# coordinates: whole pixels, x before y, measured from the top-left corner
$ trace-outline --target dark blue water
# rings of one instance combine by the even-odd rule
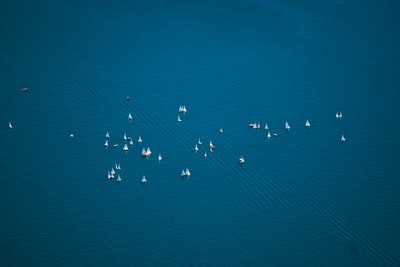
[[[6,266],[108,266],[400,266],[400,231],[399,128],[398,89],[400,85],[400,4],[396,1],[238,1],[106,1],[100,2],[60,1],[52,3],[23,1],[0,4],[0,89],[0,161],[1,165],[0,208],[0,264]],[[107,173],[117,162],[121,163],[121,183],[107,180]],[[126,154],[122,150],[124,132],[135,142]],[[140,157],[141,148],[150,146],[153,153],[148,159]],[[188,112],[181,115],[182,123],[177,122],[179,105],[186,105]],[[268,140],[264,125],[280,135]],[[192,173],[189,179],[180,177],[181,170],[187,167]],[[253,131],[247,124],[259,121],[263,129]],[[104,148],[106,130],[110,132],[110,147]],[[199,137],[203,142],[197,153],[193,150]],[[213,153],[207,150],[210,139],[216,147]],[[335,120],[335,112],[343,111],[343,119]],[[289,132],[284,131],[285,120],[292,126]],[[310,119],[311,128],[304,128],[305,119]],[[244,165],[237,164],[242,154],[246,160]],[[144,186],[140,181],[144,174],[148,181]],[[144,139],[141,145],[136,142],[140,135]],[[128,113],[132,113],[133,121],[127,121]],[[9,119],[15,127],[7,129]],[[157,159],[159,153],[164,157],[160,163]],[[340,143],[342,133],[347,141]]]

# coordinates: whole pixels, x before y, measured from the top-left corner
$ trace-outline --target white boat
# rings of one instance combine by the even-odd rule
[[[239,159],[239,163],[242,164],[246,161],[245,160],[243,156],[242,155]]]
[[[310,123],[309,120],[306,120],[305,125],[305,127],[309,128],[310,127]]]
[[[123,149],[123,151],[128,151],[129,149],[127,145],[128,144],[124,144]]]
[[[285,128],[288,132],[290,130],[290,126],[286,120],[285,124]]]
[[[13,127],[13,126],[11,122],[12,121],[9,121],[8,126],[9,129],[12,129]]]
[[[200,145],[202,144],[201,139],[199,138],[197,143]]]
[[[212,142],[211,140],[209,144],[210,149],[215,149],[215,147]]]
[[[257,128],[257,123],[249,123],[248,126],[254,129]]]
[[[131,139],[129,143],[129,145],[133,146],[134,144],[133,140]]]
[[[191,175],[191,174],[188,168],[186,168],[185,171],[185,176],[188,177]]]
[[[128,120],[132,120],[132,116],[130,112],[128,115]]]
[[[142,139],[140,135],[138,138],[138,143],[141,144],[142,143]]]
[[[346,140],[343,134],[341,136],[341,142],[345,142]]]
[[[181,105],[178,110],[180,113],[186,113],[187,111],[186,107],[184,106],[186,105]]]
[[[264,129],[266,130],[269,130],[268,124],[266,122],[265,125]]]
[[[149,147],[147,149],[143,148],[141,154],[143,157],[149,157],[151,155],[151,151]]]
[[[108,140],[106,140],[104,144],[104,147],[108,147]]]
[[[108,140],[110,137],[110,135],[108,131],[107,131],[105,136]]]
[[[118,144],[113,144],[113,148],[117,148],[118,146]]]
[[[158,157],[158,161],[161,161],[162,159],[161,153],[159,153]]]
[[[267,136],[268,140],[269,139],[271,138],[271,134],[270,131],[268,131]]]
[[[199,150],[197,144],[195,144],[195,151],[197,152]]]
[[[121,182],[122,179],[121,178],[119,174],[118,173],[117,180],[115,181],[120,182]]]
[[[124,133],[123,138],[125,141],[128,140],[127,135],[126,137],[126,133]]]
[[[182,120],[178,114],[178,116],[177,121],[179,122],[183,121]]]
[[[142,183],[147,183],[147,180],[144,174],[141,180]]]
[[[273,133],[274,138],[275,137],[278,137],[280,135],[277,133]]]
[[[204,152],[204,157],[207,157],[207,151]]]

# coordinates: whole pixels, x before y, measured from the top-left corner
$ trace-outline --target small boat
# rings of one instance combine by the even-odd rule
[[[341,142],[345,142],[346,140],[343,134],[341,136]]]
[[[199,150],[197,144],[195,144],[195,151],[197,152]]]
[[[126,96],[126,100],[129,101],[130,100],[130,96],[128,96],[130,95]]]
[[[108,140],[110,137],[110,135],[108,131],[107,131],[105,136]]]
[[[124,133],[123,138],[125,141],[128,140],[127,135],[126,137],[126,133]]]
[[[270,131],[268,131],[267,136],[268,140],[269,139],[271,138],[271,134]]]
[[[257,123],[249,123],[248,126],[254,129],[257,128]]]
[[[186,168],[185,171],[185,176],[188,177],[191,175],[191,174],[188,168]]]
[[[132,120],[132,116],[130,112],[128,115],[128,120]]]
[[[223,129],[221,127],[219,130],[219,133],[223,133]]]
[[[183,121],[182,120],[178,114],[178,116],[177,121],[179,122]]]
[[[106,140],[104,144],[104,147],[108,147],[108,140]]]
[[[204,156],[206,159],[207,155],[207,151],[204,152]]]
[[[280,135],[277,133],[273,133],[274,138],[275,137],[278,137]]]
[[[131,139],[129,143],[129,145],[133,146],[134,144],[133,140]]]
[[[74,138],[74,134],[72,132],[69,136],[70,138]]]
[[[140,135],[138,138],[138,141],[137,141],[140,145],[142,143],[142,139]]]
[[[198,143],[200,146],[202,143],[200,139],[199,137],[197,144]]]
[[[141,180],[142,183],[147,183],[147,180],[144,174]]]
[[[149,157],[151,155],[151,151],[149,147],[147,149],[143,148],[141,153],[142,157]]]
[[[117,148],[118,146],[118,144],[113,144],[113,146],[112,144],[113,148]]]
[[[180,113],[186,113],[187,111],[186,107],[184,106],[186,105],[181,105],[178,110]]]
[[[244,157],[242,155],[239,159],[239,164],[243,164],[245,161]]]
[[[158,157],[158,161],[161,161],[162,159],[161,153],[159,153]]]
[[[290,126],[286,120],[285,124],[285,128],[288,132],[289,131],[291,127]]]
[[[310,127],[310,123],[309,120],[306,120],[305,125],[305,127],[309,128]]]
[[[117,180],[115,181],[120,182],[121,182],[122,179],[121,178],[119,174],[118,173]]]
[[[215,149],[215,147],[212,142],[211,140],[209,144],[210,149]]]
[[[9,129],[12,129],[13,127],[13,126],[11,122],[12,121],[9,121],[8,126]]]
[[[25,87],[21,89],[21,92],[27,92],[29,90],[27,89],[29,88]]]
[[[266,130],[269,130],[268,124],[266,122],[265,125],[264,129]]]

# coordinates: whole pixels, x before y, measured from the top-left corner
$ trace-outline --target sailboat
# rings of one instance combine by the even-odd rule
[[[197,152],[199,150],[197,144],[195,144],[195,151]]]
[[[177,121],[179,122],[183,121],[182,120],[178,114],[178,116]]]
[[[132,116],[130,112],[128,115],[128,120],[132,120]]]
[[[134,144],[133,140],[131,139],[129,143],[129,145],[133,146]]]
[[[124,133],[123,138],[125,141],[128,140],[127,135],[126,137],[126,133]]]
[[[161,161],[162,159],[161,153],[159,153],[158,157],[158,161]]]
[[[112,176],[113,178],[115,174],[115,171],[113,167],[110,172],[110,173]]]
[[[308,119],[307,119],[305,123],[305,127],[309,128],[310,127],[310,123]]]
[[[119,174],[118,173],[117,180],[115,181],[120,182],[121,182],[122,179],[121,178]]]
[[[269,130],[268,124],[266,122],[265,125],[264,129],[266,130]]]
[[[106,140],[104,144],[104,147],[108,147],[108,140]]]
[[[124,144],[123,149],[123,151],[128,151],[129,149],[127,145],[128,144]]]
[[[143,148],[141,153],[142,157],[149,157],[151,155],[151,151],[149,147],[147,149]]]
[[[343,116],[341,111],[337,111],[336,114],[336,119],[341,119]]]
[[[141,144],[142,143],[142,139],[140,135],[138,138],[138,143]]]
[[[212,142],[211,140],[209,144],[210,150],[213,150],[215,147]]]
[[[183,177],[186,176],[185,170],[183,169],[181,173],[182,178]]]
[[[110,137],[110,135],[108,131],[107,131],[105,136],[108,140]]]
[[[285,128],[288,132],[290,130],[290,126],[286,120],[285,124]]]
[[[345,142],[346,140],[343,134],[341,136],[341,142]]]
[[[186,168],[185,171],[185,176],[188,177],[191,175],[191,174],[188,168]]]
[[[109,179],[109,180],[113,178],[113,177],[110,172],[109,170],[108,172],[107,179]]]
[[[204,152],[204,156],[206,159],[207,155],[207,151]]]
[[[268,140],[269,139],[271,138],[271,134],[270,131],[268,131],[267,136]]]
[[[239,159],[239,163],[242,164],[246,161],[245,160],[243,156],[242,155]]]
[[[201,139],[199,138],[197,143],[200,145],[202,144]]]
[[[11,122],[12,121],[9,121],[8,126],[9,129],[12,129],[13,127],[13,126]]]
[[[117,170],[121,170],[120,163],[115,163],[115,169]]]
[[[147,183],[147,180],[144,174],[142,177],[141,183],[142,182],[143,183]]]

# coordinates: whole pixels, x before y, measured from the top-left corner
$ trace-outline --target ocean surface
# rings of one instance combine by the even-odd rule
[[[115,1],[4,1],[0,5],[0,179],[0,266],[400,266],[400,180],[399,151],[400,25],[400,1],[294,0],[272,1],[219,0],[189,1],[177,0]],[[107,179],[107,173],[117,163],[121,163],[121,183]],[[126,153],[122,150],[124,133],[135,142]],[[152,155],[147,158],[141,157],[142,147],[151,147]],[[187,112],[180,115],[182,122],[177,123],[178,107],[185,104]],[[280,136],[268,139],[265,125]],[[183,168],[190,168],[190,178],[180,175]],[[109,148],[104,147],[106,131],[110,133]],[[248,123],[260,123],[261,129],[250,129]],[[194,148],[200,137],[202,142],[197,153]],[[343,119],[334,118],[337,111],[343,112]],[[216,146],[214,152],[209,151],[210,140]],[[286,120],[292,128],[287,132],[284,127]],[[310,129],[303,126],[307,118],[311,124]],[[146,184],[140,183],[143,175],[148,179]],[[238,164],[241,154],[246,163]],[[347,141],[339,141],[343,133]],[[14,127],[8,130],[9,120]]]

